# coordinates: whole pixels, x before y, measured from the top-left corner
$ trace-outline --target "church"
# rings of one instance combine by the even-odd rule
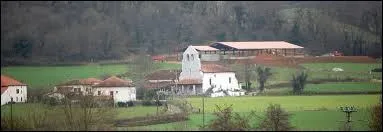
[[[240,85],[236,77],[235,72],[221,65],[215,64],[201,64],[201,59],[198,51],[192,46],[188,46],[188,48],[184,51],[182,59],[182,70],[179,76],[176,89],[173,91],[177,94],[182,95],[208,95],[212,97],[227,96],[240,96],[245,94],[245,91],[241,89]]]

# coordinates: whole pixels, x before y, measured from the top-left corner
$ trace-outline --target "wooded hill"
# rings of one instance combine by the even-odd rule
[[[270,1],[266,2],[258,1],[173,1],[169,2],[161,1],[120,1],[116,2],[96,1],[41,2],[23,1],[1,1],[1,64],[10,64],[19,60],[23,62],[37,61],[43,64],[47,62],[66,62],[114,59],[120,59],[136,54],[141,51],[151,54],[173,53],[176,47],[180,48],[190,44],[195,45],[202,45],[217,41],[247,41],[280,40],[285,41],[305,47],[307,51],[313,55],[320,55],[337,49],[348,55],[367,55],[380,56],[382,40],[382,1],[352,2],[341,1],[335,2],[324,1],[312,2],[282,1]]]

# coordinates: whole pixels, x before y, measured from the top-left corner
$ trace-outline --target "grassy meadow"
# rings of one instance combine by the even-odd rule
[[[312,84],[306,84],[306,85],[303,92],[306,93],[320,94],[323,93],[334,93],[351,92],[356,92],[360,93],[369,92],[382,92],[382,84],[377,82],[332,82],[332,83]],[[290,87],[282,87],[278,88],[266,89],[264,94],[267,95],[286,95],[291,94],[292,90],[292,86],[288,86]]]
[[[229,97],[209,98],[205,98],[205,113],[206,111],[205,120],[206,118],[205,124],[216,117],[212,114],[216,109],[215,105],[223,106],[232,104],[234,112],[238,112],[245,115],[252,110],[255,110],[261,117],[264,113],[264,111],[270,103],[274,103],[281,104],[281,107],[292,114],[291,119],[292,125],[296,127],[297,130],[315,130],[334,131],[339,130],[343,123],[341,122],[345,120],[345,114],[339,111],[339,106],[352,105],[358,107],[358,112],[352,114],[352,119],[356,121],[353,125],[353,130],[369,130],[366,122],[370,116],[369,113],[369,107],[379,102],[380,95],[339,95],[335,96],[282,96],[278,97],[274,96],[250,97]],[[198,130],[198,128],[202,123],[202,114],[191,114],[188,121],[155,125],[135,127],[131,127],[119,128],[119,130]],[[188,98],[193,107],[201,108],[202,98]],[[257,124],[259,120],[253,120],[252,124]]]
[[[1,74],[3,74],[11,76],[18,80],[19,80],[29,85],[29,87],[36,88],[44,88],[52,86],[62,82],[74,79],[80,79],[84,78],[93,77],[97,78],[103,75],[115,75],[124,73],[129,71],[131,64],[119,64],[103,65],[93,64],[91,65],[69,66],[23,66],[5,67],[1,69]],[[177,69],[181,67],[181,64],[165,63],[155,63],[155,65],[158,65],[159,69]]]

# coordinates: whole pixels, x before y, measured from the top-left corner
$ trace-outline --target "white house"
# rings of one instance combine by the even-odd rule
[[[24,102],[28,101],[27,100],[27,85],[20,82],[10,77],[3,75],[1,75],[1,105],[2,105],[6,104],[12,100],[17,103]]]
[[[88,78],[86,79],[72,80],[55,86],[54,89],[53,93],[54,93],[73,92],[84,95],[89,94],[93,94],[92,90],[92,86],[95,85],[96,85],[103,81],[95,78]]]
[[[114,76],[111,77],[106,79],[98,84],[92,86],[93,95],[96,96],[112,96],[113,98],[115,103],[120,102],[135,101],[136,99],[136,89],[132,81],[130,80],[124,80]]]
[[[210,95],[213,97],[229,95],[230,96],[237,96],[244,95],[244,90],[241,89],[239,85],[236,77],[234,72],[227,68],[223,66],[216,64],[201,64],[199,53],[193,46],[189,46],[183,54],[182,65],[182,72],[180,73],[178,85],[179,85],[175,92],[179,94],[187,94],[189,95],[206,93],[207,90],[212,90],[213,93]]]

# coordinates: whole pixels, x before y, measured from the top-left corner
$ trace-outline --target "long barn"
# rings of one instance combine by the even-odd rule
[[[266,54],[278,56],[287,56],[292,57],[303,56],[303,47],[296,45],[283,41],[252,41],[248,42],[215,42],[207,46],[193,46],[200,54],[199,58],[203,61],[218,61],[221,59],[242,59],[254,57],[262,54]]]

